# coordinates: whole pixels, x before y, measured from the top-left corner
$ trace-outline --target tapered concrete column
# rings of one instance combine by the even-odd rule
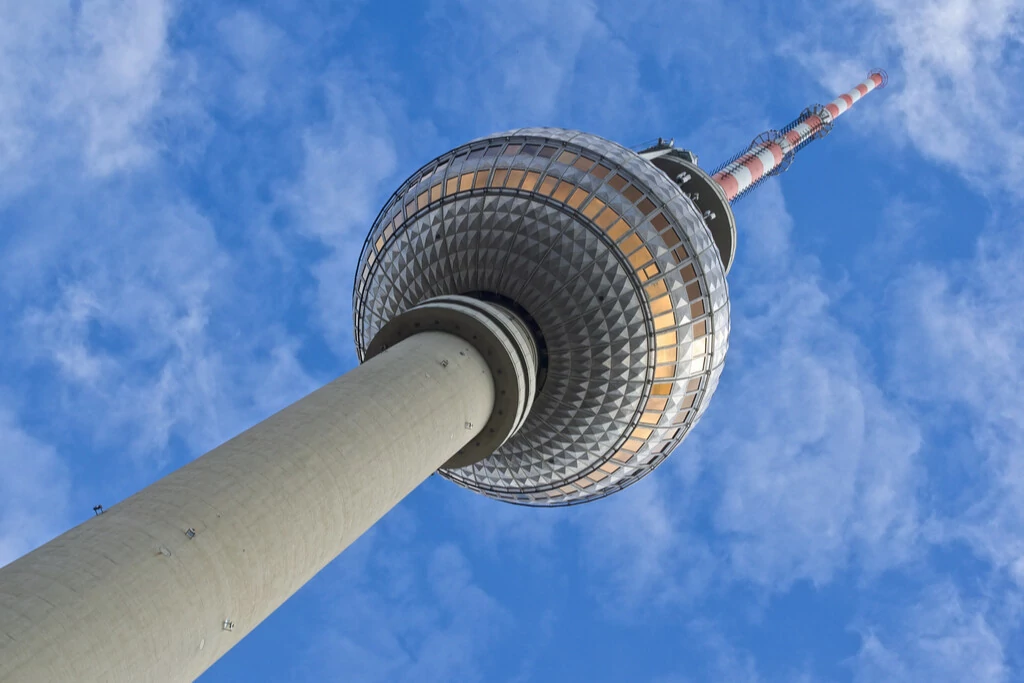
[[[414,333],[357,368],[119,504],[0,570],[0,679],[3,683],[150,681],[190,681],[199,675],[435,470],[466,446],[490,423],[495,400],[494,364],[474,344],[444,331]]]

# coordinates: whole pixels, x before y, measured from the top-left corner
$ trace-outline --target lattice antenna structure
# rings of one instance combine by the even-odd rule
[[[767,178],[779,174],[788,168],[797,152],[814,140],[823,137],[829,133],[836,119],[872,90],[885,87],[888,78],[884,70],[873,70],[864,81],[848,92],[841,95],[825,106],[815,105],[807,108],[794,120],[780,130],[769,130],[755,138],[748,147],[722,164],[712,172],[712,177],[722,188],[728,201],[733,202],[757,186]]]

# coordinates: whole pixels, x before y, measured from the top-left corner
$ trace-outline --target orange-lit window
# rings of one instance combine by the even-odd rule
[[[648,285],[645,287],[648,298],[653,299],[667,293],[667,287],[663,279],[659,281]]]
[[[683,398],[680,404],[681,408],[693,408],[696,398],[696,394],[691,394]]]
[[[532,191],[536,188],[540,178],[540,173],[533,171],[531,171],[526,173],[522,188],[523,190]]]
[[[438,200],[441,196],[442,185],[439,183],[432,186],[430,190],[430,201],[433,202]]]
[[[612,170],[601,164],[599,164],[590,172],[595,176],[602,179],[606,177]]]
[[[592,219],[598,215],[605,206],[604,202],[595,196],[588,204],[583,212],[585,216]]]
[[[666,408],[668,403],[668,399],[664,398],[660,398],[652,397],[647,402],[646,408],[650,410],[656,410],[661,411]]]
[[[644,247],[633,253],[629,258],[629,260],[634,269],[640,269],[653,258],[649,250]],[[645,280],[648,274],[644,273]]]
[[[633,432],[633,436],[642,439],[646,440],[652,435],[653,431],[652,429],[644,427],[636,427]]]
[[[390,223],[384,232],[384,236],[385,240],[389,240],[394,233],[394,223]]]
[[[473,172],[464,173],[460,176],[459,185],[459,191],[466,191],[472,188],[473,176]]]
[[[474,184],[474,188],[478,188],[477,189],[486,187],[488,182],[489,170],[482,170],[477,172]]]
[[[652,388],[652,395],[657,396],[666,396],[671,395],[672,383],[655,383]]]
[[[505,168],[496,168],[492,177],[491,182],[491,187],[501,187],[504,183],[505,179],[507,178],[509,169]]]
[[[568,150],[564,150],[557,158],[556,161],[563,164],[567,165],[571,165],[577,156],[576,153]]]
[[[630,227],[624,220],[619,220],[607,230],[607,233],[612,240],[617,241],[630,231]]]
[[[691,317],[696,318],[701,316],[705,314],[705,306],[703,300],[693,303],[690,307]]]
[[[569,197],[566,201],[567,204],[573,208],[578,208],[583,202],[589,194],[589,192],[582,188],[577,188]]]
[[[623,463],[629,463],[633,456],[632,453],[625,452],[620,450],[615,453],[612,457],[613,460]]]
[[[580,156],[573,164],[577,169],[584,172],[588,172],[594,164],[594,160],[592,160],[584,156]]]
[[[677,351],[676,347],[668,347],[657,352],[656,357],[656,363],[674,363],[677,359]]]
[[[635,452],[640,450],[644,444],[644,440],[634,438],[630,438],[622,445],[622,450],[627,450]]]
[[[671,311],[673,307],[672,304],[671,297],[667,296],[663,296],[650,302],[650,304],[653,315],[659,315]]]
[[[396,230],[404,223],[405,217],[400,211],[395,217],[395,224]]]
[[[662,413],[659,411],[655,411],[651,410],[643,413],[640,419],[640,423],[655,426],[659,423],[662,417]]]
[[[618,471],[620,467],[608,462],[602,464],[599,469],[609,474],[613,474]]]
[[[577,486],[584,489],[593,486],[594,482],[584,478],[574,482]]]
[[[644,271],[648,278],[652,278],[660,273],[660,269],[656,263],[652,263],[651,265],[647,267]]]
[[[620,216],[611,208],[609,207],[596,218],[595,222],[601,229],[606,231]]]
[[[548,196],[552,195],[558,182],[557,178],[549,176],[543,180],[540,187],[537,191],[541,194]]]
[[[375,243],[375,247],[377,251],[379,251],[383,248],[384,242],[385,241],[383,236],[379,236],[376,241]]]
[[[417,208],[420,209],[424,208],[428,202],[428,192],[424,191],[417,196]]]
[[[627,254],[631,253],[643,244],[642,239],[633,232],[620,243],[620,247],[623,253]]]
[[[677,343],[677,338],[675,330],[656,335],[656,343],[659,348],[662,347],[674,345]]]
[[[599,471],[594,471],[587,476],[596,483],[598,483],[609,476],[607,473]]]
[[[562,181],[555,190],[552,196],[555,200],[563,202],[567,199],[570,193],[574,190],[574,186],[568,182]]]
[[[370,251],[367,258],[367,263],[368,265],[372,265],[375,261],[376,257],[376,252],[372,251]]]
[[[667,248],[672,249],[682,241],[674,229],[669,229],[662,233],[662,238]]]
[[[504,185],[507,187],[514,188],[518,188],[525,174],[525,172],[521,170],[513,170],[508,174],[508,178]]]
[[[676,326],[676,320],[673,312],[669,312],[654,318],[654,326],[656,330],[661,330]]]
[[[657,367],[655,371],[655,379],[665,379],[673,377],[675,373],[675,365],[674,364],[670,365],[661,366]]]
[[[452,177],[447,179],[445,189],[445,194],[450,195],[455,194],[458,190],[458,177]]]
[[[701,337],[707,334],[707,324],[706,320],[703,320],[693,325],[694,337],[697,338]]]

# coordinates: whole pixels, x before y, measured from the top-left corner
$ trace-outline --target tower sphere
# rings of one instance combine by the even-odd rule
[[[520,429],[489,455],[473,462],[457,454],[439,473],[457,484],[499,500],[538,506],[568,505],[602,497],[632,484],[662,462],[698,421],[717,385],[728,347],[729,305],[723,258],[696,204],[658,167],[639,154],[598,136],[564,129],[530,128],[480,138],[432,160],[403,183],[380,212],[361,251],[354,289],[355,342],[362,361],[375,337],[390,320],[433,298],[460,294],[505,306],[525,323],[536,343],[540,369],[532,408]]]

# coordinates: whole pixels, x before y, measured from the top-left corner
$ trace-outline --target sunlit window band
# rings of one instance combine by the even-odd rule
[[[718,381],[727,346],[729,320],[727,291],[718,253],[693,204],[658,169],[629,150],[595,136],[554,129],[532,129],[482,139],[455,150],[424,166],[400,187],[378,216],[361,255],[355,290],[354,312],[357,348],[361,357],[374,333],[383,325],[410,280],[397,268],[381,268],[381,261],[399,258],[391,247],[414,226],[420,239],[447,240],[447,228],[465,200],[478,203],[483,221],[515,219],[486,213],[502,197],[514,197],[555,208],[601,237],[629,274],[629,281],[614,285],[642,293],[643,319],[636,322],[646,327],[649,341],[643,375],[618,382],[623,386],[636,386],[642,393],[631,416],[603,416],[618,427],[617,438],[601,452],[581,457],[577,471],[560,471],[547,478],[523,469],[518,478],[512,468],[483,478],[465,468],[441,471],[448,479],[495,498],[535,505],[569,504],[613,492],[639,479],[664,459],[697,421]],[[464,278],[456,258],[412,256],[407,269],[433,273],[449,290]],[[462,239],[486,238],[468,232]],[[557,367],[550,369],[552,378],[559,379]],[[500,256],[493,269],[501,270]]]

